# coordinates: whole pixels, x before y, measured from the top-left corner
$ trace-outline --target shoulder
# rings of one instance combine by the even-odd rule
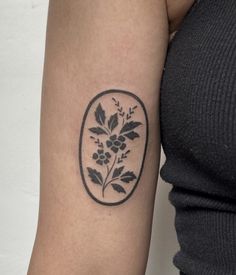
[[[166,0],[168,16],[169,21],[169,25],[170,33],[172,33],[176,31],[181,23],[184,17],[193,4],[194,4],[195,0]]]

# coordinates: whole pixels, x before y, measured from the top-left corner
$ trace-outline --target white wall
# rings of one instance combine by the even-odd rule
[[[0,275],[25,275],[27,269],[35,234],[37,221],[39,184],[39,124],[41,84],[44,49],[47,10],[48,0],[0,0]],[[152,241],[148,266],[146,275],[177,275],[179,271],[172,265],[172,257],[178,248],[174,226],[174,210],[167,198],[171,186],[159,181],[156,203]]]

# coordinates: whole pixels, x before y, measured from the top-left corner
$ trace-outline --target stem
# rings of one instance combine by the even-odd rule
[[[110,166],[106,165],[107,171],[107,175],[103,183],[102,190],[102,197],[104,197],[105,186],[107,178],[108,178],[109,172],[109,167]]]
[[[118,177],[112,179],[106,183],[105,188],[112,182],[120,178]]]
[[[105,126],[104,125],[104,128],[107,132],[109,136],[111,133],[109,129]]]
[[[107,166],[107,175],[109,172],[109,166],[107,164],[106,168]]]
[[[105,188],[104,190],[104,186],[103,184],[102,191],[102,196],[104,199],[104,194]]]
[[[104,198],[104,194],[105,188],[106,188],[108,184],[107,185],[107,180],[110,174],[113,169],[116,162],[117,156],[116,154],[112,165],[110,169],[109,168],[107,165],[107,175],[103,183],[102,191],[102,195]]]

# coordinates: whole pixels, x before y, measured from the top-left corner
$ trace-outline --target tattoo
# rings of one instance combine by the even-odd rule
[[[119,90],[109,90],[101,93],[94,97],[88,105],[83,118],[80,135],[79,153],[80,169],[83,183],[89,195],[97,202],[106,205],[117,205],[122,203],[128,199],[133,193],[136,188],[142,173],[146,152],[148,137],[148,120],[146,110],[144,104],[137,96],[130,92]]]

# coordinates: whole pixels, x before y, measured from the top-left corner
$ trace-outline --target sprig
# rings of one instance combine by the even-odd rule
[[[128,147],[127,140],[133,141],[135,139],[140,137],[136,130],[138,126],[142,125],[142,123],[138,121],[130,120],[135,112],[137,105],[128,108],[127,114],[120,103],[120,101],[113,97],[112,99],[117,109],[115,113],[108,115],[99,102],[94,113],[95,115],[95,122],[98,124],[93,127],[88,129],[93,134],[99,136],[99,138],[91,135],[90,137],[98,147],[97,151],[93,153],[92,157],[101,168],[97,170],[88,166],[88,175],[93,183],[101,186],[102,197],[105,197],[105,191],[108,186],[111,186],[115,192],[126,194],[126,188],[124,185],[128,184],[137,178],[134,172],[125,169],[125,166],[120,166],[128,156],[130,150],[123,151]],[[106,167],[106,171],[101,169],[103,169],[102,167]]]
[[[128,154],[130,153],[130,150],[128,150],[124,153],[122,153],[120,157],[118,157],[117,163],[122,163],[124,159],[126,159]]]
[[[93,139],[95,144],[97,144],[98,147],[103,149],[104,147],[103,143],[102,141],[101,143],[99,138],[96,138],[92,136],[89,137],[92,139]]]
[[[127,120],[131,119],[133,114],[134,114],[134,112],[137,107],[137,105],[136,105],[132,107],[129,107],[129,110],[127,114],[126,115],[126,120]]]
[[[123,108],[120,104],[120,102],[113,97],[112,100],[114,101],[115,105],[117,108],[118,113],[120,117],[124,117],[125,115],[125,111],[124,113]]]

